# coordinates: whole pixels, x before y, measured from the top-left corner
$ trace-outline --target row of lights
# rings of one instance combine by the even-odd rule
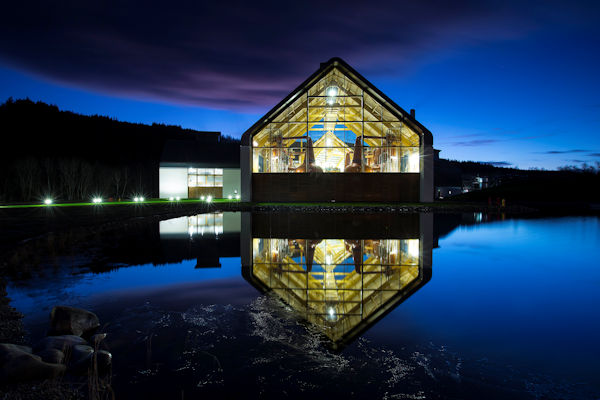
[[[92,199],[92,203],[97,204],[101,204],[103,201],[103,199],[99,197],[95,197]],[[46,205],[52,205],[55,201],[51,198],[45,198],[43,202]],[[144,202],[146,198],[142,197],[134,197],[133,200],[135,202]]]
[[[201,200],[211,204],[213,197],[209,195],[210,196],[201,196]],[[91,200],[95,204],[99,204],[103,202],[103,199],[99,197],[96,197]],[[44,201],[44,205],[50,205],[54,203],[53,199],[47,197]],[[145,198],[143,196],[137,197],[132,198],[134,202],[144,202]],[[180,201],[182,197],[178,196],[176,197],[169,197],[169,201]],[[240,195],[235,193],[235,197],[236,201],[240,199]],[[232,200],[234,197],[233,195],[228,195],[228,200]]]

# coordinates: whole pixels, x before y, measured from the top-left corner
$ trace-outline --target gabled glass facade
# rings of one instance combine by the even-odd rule
[[[355,84],[337,68],[333,68],[330,72],[301,95],[252,137],[252,173],[304,173],[311,172],[334,173],[420,173],[419,135],[406,125],[391,111]]]

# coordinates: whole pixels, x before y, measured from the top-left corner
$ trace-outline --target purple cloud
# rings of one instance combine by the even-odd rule
[[[540,154],[565,154],[580,153],[584,153],[589,151],[590,150],[574,149],[572,150],[553,150],[544,152],[540,152]]]
[[[561,3],[533,5],[516,2],[511,5],[489,4],[479,1],[380,2],[347,1],[342,4],[323,2],[215,2],[151,1],[53,2],[36,0],[29,2],[12,1],[3,5],[0,15],[0,61],[60,83],[110,94],[148,100],[152,99],[173,103],[253,111],[275,104],[323,62],[334,56],[342,57],[365,74],[399,74],[432,57],[442,57],[457,48],[493,40],[513,39],[532,31],[545,18],[582,22],[582,12],[564,18]]]

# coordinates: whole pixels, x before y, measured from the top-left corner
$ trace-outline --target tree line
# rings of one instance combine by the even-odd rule
[[[240,140],[229,137],[223,137],[215,132],[201,132],[172,125],[128,123],[102,116],[87,116],[60,110],[55,106],[29,100],[9,100],[0,106],[0,202],[38,201],[46,196],[67,201],[88,201],[94,196],[117,199],[125,199],[138,194],[155,198],[158,194],[158,170],[162,152],[167,140],[188,141],[207,146],[234,149]],[[231,156],[239,157],[239,153]]]
[[[38,202],[50,197],[56,201],[77,201],[82,200],[89,201],[96,196],[105,199],[121,200],[142,195],[151,196],[144,181],[144,166],[114,166],[98,163],[92,163],[85,160],[74,158],[62,158],[58,159],[26,157],[16,160],[4,178],[1,192],[3,201],[14,200],[28,202]],[[10,199],[6,194],[11,194]]]

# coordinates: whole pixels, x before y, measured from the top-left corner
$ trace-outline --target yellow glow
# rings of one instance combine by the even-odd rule
[[[253,156],[252,167],[254,173],[289,173],[307,171],[299,167],[305,165],[308,137],[312,139],[316,163],[323,168],[325,172],[344,172],[351,159],[347,160],[345,155],[353,156],[356,138],[362,137],[363,156],[361,172],[419,172],[419,135],[403,123],[392,112],[355,84],[335,67],[330,73],[308,89],[308,94],[299,95],[268,124],[253,136]],[[324,154],[320,146],[330,148],[333,152]]]
[[[321,328],[330,339],[337,341],[364,320],[377,313],[380,308],[396,297],[398,293],[419,278],[419,239],[352,240],[334,239],[313,240],[303,239],[260,239],[254,238],[252,242],[253,259],[252,274],[315,325]]]

